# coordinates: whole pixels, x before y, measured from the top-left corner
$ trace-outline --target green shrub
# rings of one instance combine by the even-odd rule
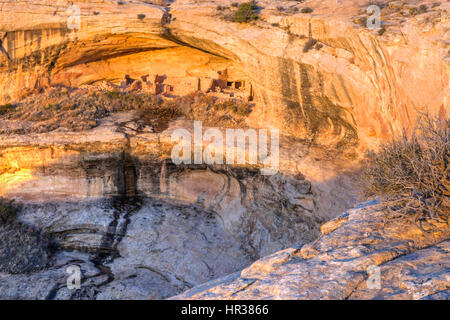
[[[146,16],[145,14],[138,14],[137,17],[139,20],[143,20]]]
[[[311,13],[315,10],[309,7],[305,7],[301,9],[301,13],[306,13],[304,14],[309,13]]]
[[[15,105],[11,104],[6,104],[4,105],[0,105],[0,115],[3,115],[9,112],[14,110],[15,109]]]
[[[122,93],[118,91],[108,91],[104,94],[110,99],[118,99],[122,97]]]
[[[240,23],[244,23],[248,22],[252,20],[257,20],[258,16],[256,12],[257,8],[256,3],[252,1],[252,2],[241,3],[238,8],[238,9],[235,13],[233,21],[236,22]]]
[[[364,171],[364,175],[369,194],[383,196],[394,210],[407,214],[414,214],[422,229],[424,221],[435,220],[447,220],[450,212],[450,139],[449,130],[450,120],[435,118],[428,115],[422,115],[419,119],[413,133],[409,135],[405,134],[400,138],[382,146],[378,152],[368,152],[368,159]]]
[[[16,221],[17,207],[15,206],[13,201],[5,200],[7,199],[0,198],[0,224],[6,224],[11,223]]]
[[[409,9],[409,13],[411,16],[415,16],[418,12],[418,9],[415,7]]]

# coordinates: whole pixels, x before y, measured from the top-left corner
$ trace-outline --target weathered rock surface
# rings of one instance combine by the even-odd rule
[[[104,199],[104,200],[84,202],[63,202],[40,204],[25,204],[20,214],[20,219],[24,222],[39,228],[53,239],[53,251],[49,263],[43,271],[29,272],[25,275],[0,274],[1,299],[29,298],[64,299],[159,299],[169,297],[190,288],[194,285],[232,272],[249,264],[252,260],[239,239],[227,232],[218,216],[197,207],[170,204],[149,199],[135,199],[131,200],[119,199]],[[75,265],[80,266],[82,273],[82,290],[69,290],[65,284],[69,276],[65,268]],[[27,279],[23,289],[15,283],[23,278]],[[27,292],[26,286],[34,287]]]
[[[420,230],[409,217],[391,217],[382,206],[371,203],[351,210],[338,218],[339,223],[331,221],[322,228],[328,231],[315,241],[309,244],[284,250],[259,260],[241,272],[195,287],[173,299],[434,299],[448,299],[448,292],[450,288],[450,240],[450,229],[446,223],[436,223],[432,232],[427,233]],[[379,280],[373,270],[380,267]]]
[[[49,84],[59,84],[77,86],[108,80],[118,83],[125,73],[137,78],[143,75],[166,75],[179,93],[197,90],[199,81],[209,81],[217,76],[217,71],[228,69],[231,81],[243,80],[251,83],[257,104],[250,121],[255,126],[275,126],[290,134],[311,138],[320,143],[339,145],[360,142],[363,149],[382,139],[387,139],[413,123],[418,110],[428,109],[433,112],[448,112],[449,91],[448,20],[449,2],[442,2],[437,6],[429,6],[427,12],[412,16],[407,13],[408,8],[417,7],[425,1],[412,0],[400,6],[390,5],[382,9],[382,20],[386,30],[382,35],[355,22],[364,15],[370,0],[335,1],[309,0],[301,3],[258,1],[260,20],[251,24],[240,24],[226,21],[217,9],[218,2],[178,0],[163,8],[140,1],[123,1],[121,6],[115,1],[84,1],[77,4],[81,10],[80,28],[68,29],[74,22],[74,11],[66,12],[69,4],[64,1],[31,0],[27,1],[0,1],[0,28],[4,52],[0,56],[1,87],[0,103],[15,100],[25,93]],[[310,39],[316,40],[322,47],[309,50],[303,50]],[[306,14],[295,10],[307,6],[313,8],[314,12]],[[224,5],[230,5],[231,1],[220,1]],[[279,5],[290,9],[280,11]]]
[[[0,162],[0,195],[24,202],[19,217],[20,221],[49,235],[52,240],[48,263],[43,270],[26,274],[0,274],[1,298],[92,299],[131,299],[166,298],[180,293],[194,286],[242,269],[259,258],[295,244],[306,243],[319,236],[319,223],[336,215],[337,210],[350,207],[359,197],[358,191],[344,193],[354,183],[351,174],[341,176],[337,168],[339,161],[316,161],[323,166],[313,166],[315,154],[303,145],[296,146],[289,140],[280,146],[280,172],[272,176],[262,176],[258,168],[240,166],[174,165],[169,158],[173,143],[170,138],[174,129],[192,127],[192,121],[177,120],[170,123],[168,129],[161,132],[149,133],[129,129],[136,128],[136,113],[113,114],[92,130],[75,133],[67,132],[2,136]],[[66,288],[67,266],[80,265],[83,277],[82,289],[74,292]]]
[[[133,112],[126,112],[102,119],[100,125],[92,130],[80,132],[54,132],[39,134],[2,136],[0,144],[2,151],[0,158],[0,196],[15,197],[23,200],[42,201],[93,199],[130,193],[145,196],[196,204],[219,213],[229,228],[235,223],[231,211],[238,217],[247,209],[260,213],[268,208],[278,216],[285,210],[302,212],[313,219],[330,219],[355,204],[361,197],[356,179],[357,161],[330,156],[326,160],[318,150],[286,137],[280,137],[279,172],[271,176],[262,176],[258,167],[214,165],[174,165],[170,160],[174,142],[170,139],[173,131],[180,128],[192,130],[192,121],[180,120],[172,121],[166,131],[151,133],[130,130],[139,116]],[[268,213],[262,224],[278,220]]]

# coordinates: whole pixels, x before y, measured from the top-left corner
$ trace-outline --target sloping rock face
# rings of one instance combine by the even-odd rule
[[[411,217],[395,217],[387,213],[383,206],[371,202],[351,210],[322,226],[322,234],[320,238],[309,244],[284,250],[259,260],[241,272],[198,286],[173,299],[448,299],[450,287],[449,255],[450,245],[449,237],[450,229],[446,223],[435,223],[431,232],[424,232],[413,223]]]
[[[178,128],[192,128],[192,121],[179,119],[170,122],[166,130],[151,133],[138,130],[139,115],[135,111],[114,114],[99,121],[100,125],[88,131],[76,132],[55,132],[36,134],[3,136],[1,141],[0,170],[0,197],[16,198],[23,204],[18,216],[20,222],[49,236],[47,260],[37,266],[30,258],[25,264],[30,273],[0,273],[0,299],[158,299],[172,297],[200,284],[240,270],[259,258],[293,245],[307,243],[318,237],[320,224],[353,205],[360,197],[351,173],[343,174],[348,161],[313,161],[318,156],[313,151],[284,137],[280,137],[280,171],[272,176],[262,176],[258,168],[246,166],[204,165],[175,165],[170,158],[172,147],[171,133]],[[82,290],[68,290],[66,282],[70,274],[65,270],[72,266],[80,266],[82,278]],[[0,239],[0,247],[7,248],[9,243]]]
[[[326,1],[310,0],[302,3],[259,1],[259,20],[251,25],[228,22],[217,8],[218,2],[178,0],[163,8],[140,1],[126,2],[106,1],[102,2],[86,1],[77,4],[80,9],[80,25],[76,29],[76,13],[66,1],[50,2],[33,0],[22,2],[0,1],[0,27],[3,51],[0,57],[0,103],[15,100],[29,90],[37,89],[48,84],[59,84],[77,86],[103,80],[119,81],[124,75],[165,74],[182,88],[181,93],[197,89],[197,79],[213,79],[219,70],[227,69],[234,80],[249,80],[258,103],[251,120],[254,126],[275,126],[283,129],[288,134],[311,138],[320,143],[340,145],[359,142],[364,149],[380,139],[387,139],[413,123],[418,111],[427,108],[433,112],[446,113],[448,108],[449,82],[448,31],[448,2],[428,8],[428,12],[413,16],[408,14],[408,8],[419,6],[423,1],[388,2],[381,14],[386,30],[382,35],[355,23],[368,6],[370,1]],[[311,38],[321,45],[311,50],[304,49]],[[304,14],[294,8],[313,7],[313,13]],[[286,12],[278,10],[279,6],[289,8]],[[223,5],[230,5],[231,1],[223,1]]]

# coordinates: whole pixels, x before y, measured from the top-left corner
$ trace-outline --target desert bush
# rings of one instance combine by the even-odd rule
[[[2,239],[0,242],[0,272],[17,273],[25,273],[38,270],[46,266],[47,262],[47,238],[34,228],[25,225],[19,222],[17,218],[17,212],[20,208],[17,204],[12,201],[6,199],[0,198],[0,238]]]
[[[20,133],[20,134],[49,132],[60,128],[64,128],[71,131],[81,131],[90,129],[98,125],[98,120],[108,116],[112,113],[117,112],[135,110],[152,113],[156,117],[159,111],[166,115],[168,111],[164,101],[161,97],[155,95],[130,92],[131,93],[122,93],[118,91],[101,91],[90,93],[78,89],[72,92],[54,91],[44,94],[32,96],[22,101],[18,102],[14,110],[4,114],[0,114],[3,119],[24,121],[28,122],[26,127],[17,132],[8,127],[0,127],[0,134]]]
[[[415,16],[418,12],[418,9],[415,7],[413,7],[409,9],[409,13],[411,16]]]
[[[3,105],[0,105],[0,115],[2,115],[14,110],[15,108],[16,107],[12,104],[7,104]]]
[[[233,21],[235,22],[244,23],[248,22],[252,20],[257,20],[258,16],[256,12],[257,8],[256,3],[253,1],[249,2],[245,2],[240,4],[237,11],[235,12]]]
[[[5,200],[7,199],[0,198],[0,224],[2,225],[14,222],[16,219],[17,208],[15,206],[13,201]]]
[[[145,14],[138,14],[137,17],[139,20],[143,20],[146,16]]]
[[[311,13],[315,10],[309,7],[304,7],[301,9],[301,13],[306,13],[304,14],[309,13]]]
[[[414,214],[419,226],[424,230],[424,223],[433,220],[447,221],[450,210],[450,172],[449,161],[450,149],[449,120],[432,117],[428,115],[422,115],[419,119],[411,134],[405,134],[400,138],[394,140],[390,143],[383,145],[378,152],[370,152],[364,171],[364,175],[368,188],[369,194],[378,195],[387,201],[389,209],[405,214]]]
[[[48,260],[47,248],[48,246],[48,239],[37,230],[25,225],[16,223],[3,226],[0,225],[0,235],[3,239],[0,243],[0,272],[5,272],[14,274],[21,273],[27,273],[37,271],[46,267]]]
[[[424,4],[420,5],[419,9],[419,13],[424,13],[428,12],[428,6]]]
[[[363,16],[364,17],[361,17],[357,19],[357,23],[362,26],[365,27],[367,26],[367,17]]]
[[[378,33],[380,36],[384,34],[386,32],[386,28],[387,27],[383,26],[378,30]]]
[[[236,99],[225,100],[199,93],[194,93],[177,99],[173,101],[173,102],[188,119],[203,121],[207,126],[238,127],[246,127],[245,119],[251,112],[251,105],[244,101]]]

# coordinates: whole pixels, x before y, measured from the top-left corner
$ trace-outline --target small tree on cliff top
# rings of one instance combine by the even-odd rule
[[[255,1],[250,1],[252,2],[241,3],[238,8],[238,9],[235,13],[233,21],[236,22],[243,23],[248,22],[252,20],[257,20],[258,16],[256,12],[257,8],[258,8]]]

